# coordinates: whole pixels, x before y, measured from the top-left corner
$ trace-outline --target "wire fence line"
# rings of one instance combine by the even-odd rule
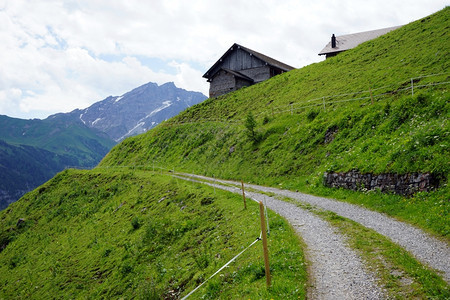
[[[424,75],[407,79],[397,83],[366,90],[333,95],[327,95],[299,102],[300,98],[289,104],[271,108],[272,111],[265,111],[254,115],[258,116],[291,113],[304,109],[322,106],[326,111],[326,107],[335,104],[372,99],[371,100],[377,99],[407,91],[411,91],[411,94],[414,95],[414,90],[417,89],[449,84],[450,80],[449,76],[450,72],[440,73]],[[204,119],[196,121],[167,121],[161,124],[164,126],[169,126],[191,124],[202,124],[210,122],[216,123],[237,124],[242,124],[246,118],[229,120],[213,118],[214,119]],[[440,80],[417,85],[415,83],[420,82],[421,79],[426,79],[441,76],[445,76],[445,78]],[[339,100],[331,100],[334,99],[338,99],[340,98],[346,98]],[[363,95],[365,96],[355,97],[357,95]],[[383,91],[380,93],[376,92]]]
[[[260,203],[260,210],[263,206],[264,210],[265,221],[267,222],[266,228],[263,228],[263,225],[261,225],[261,229],[260,236],[230,260],[226,263],[213,274],[190,292],[185,296],[181,299],[183,300],[187,299],[191,295],[206,283],[230,264],[251,247],[257,242],[261,240],[265,243],[266,234],[270,235],[269,221],[268,216],[267,207],[264,199],[264,204]],[[213,174],[213,178],[202,178],[207,180],[206,182],[200,181],[199,182],[199,178],[193,179],[194,174],[180,173],[175,174],[174,169],[172,177],[177,178],[184,180],[195,182],[201,184],[206,184],[210,186],[216,187],[216,185],[220,188],[221,185],[223,189],[223,182],[216,184],[215,176]],[[264,221],[264,217],[261,216],[261,224],[265,223]],[[242,192],[245,193],[242,181]],[[266,269],[266,276],[270,277],[270,273],[269,276]],[[268,259],[266,267],[268,269]],[[255,199],[252,199],[256,202],[259,202]],[[265,256],[267,254],[269,253],[265,252]],[[264,244],[266,248],[267,244]],[[267,248],[263,250],[267,251]],[[267,284],[270,285],[270,283]]]
[[[255,240],[243,250],[235,256],[224,265],[208,278],[195,288],[189,293],[180,300],[184,300],[186,299],[201,287],[212,278],[219,273],[231,263],[235,260],[242,254],[246,251],[257,242],[262,239],[258,237],[256,240]]]
[[[450,72],[446,73],[432,74],[411,78],[410,83],[406,81],[399,83],[362,91],[353,92],[326,96],[307,100],[301,103],[293,103],[288,106],[282,106],[272,109],[272,114],[281,114],[288,113],[292,114],[299,110],[316,107],[323,106],[326,112],[326,107],[335,104],[357,101],[362,101],[371,99],[378,99],[401,92],[410,91],[413,96],[414,89],[424,88],[449,84],[450,82],[449,78]],[[168,120],[159,125],[168,127],[182,125],[195,124],[222,123],[230,125],[242,125],[245,121],[245,119],[224,120],[222,119],[204,119],[197,121],[172,121]],[[423,84],[414,85],[414,83],[420,82],[417,79],[437,77],[440,76],[445,76],[445,80]],[[363,94],[364,96],[331,101],[324,101],[324,99],[332,99]],[[63,169],[91,169],[95,167],[73,166],[67,166]],[[256,116],[268,116],[268,111],[257,114]],[[170,170],[155,165],[153,168],[164,170]],[[138,168],[147,168],[150,166],[132,166]],[[382,90],[386,90],[383,92],[378,94],[374,94],[375,91],[379,91]],[[408,86],[400,88],[399,86],[406,85],[404,84],[408,83]],[[203,130],[198,136],[202,135]]]
[[[432,74],[411,78],[407,81],[405,80],[396,84],[392,84],[372,89],[361,91],[352,92],[334,95],[329,95],[308,100],[298,103],[291,103],[289,108],[285,108],[288,106],[273,107],[273,113],[284,113],[296,111],[302,109],[313,107],[321,106],[325,107],[336,103],[340,103],[385,97],[386,96],[391,95],[410,90],[412,95],[414,94],[414,89],[447,84],[450,84],[449,77],[450,72],[446,73]],[[446,78],[440,81],[417,85],[413,84],[418,81],[418,79],[434,77],[438,77],[439,76],[446,76]],[[353,96],[342,100],[334,100],[330,101],[330,99],[343,98],[349,96]],[[360,95],[362,94],[366,95],[361,97],[355,97],[356,95]],[[407,84],[409,85],[403,88],[400,87]],[[381,90],[383,93],[375,93]]]

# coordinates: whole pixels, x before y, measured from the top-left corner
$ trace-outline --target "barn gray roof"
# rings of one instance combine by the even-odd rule
[[[399,28],[402,26],[397,26],[375,30],[363,32],[344,35],[338,36],[336,38],[336,47],[332,49],[331,41],[322,49],[319,55],[323,55],[340,52],[354,48],[360,44],[367,41],[374,39],[391,31]]]
[[[254,81],[253,79],[237,71],[234,71],[227,68],[221,68],[221,70],[223,70],[237,77],[248,81],[253,83]]]
[[[203,76],[204,78],[208,78],[208,79],[214,76],[215,74],[220,68],[216,70],[216,72],[212,73],[210,72],[213,71],[218,66],[229,53],[235,49],[241,49],[258,58],[268,64],[283,71],[289,71],[295,69],[295,68],[265,55],[251,49],[242,46],[236,43],[234,43],[222,56]]]

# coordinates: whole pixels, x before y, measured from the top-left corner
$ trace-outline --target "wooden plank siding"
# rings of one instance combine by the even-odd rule
[[[210,83],[210,97],[217,97],[219,96],[241,88],[245,86],[249,86],[253,84],[253,82],[239,77],[223,69],[218,72],[214,76]]]
[[[237,49],[224,59],[221,67],[237,71],[259,67],[266,65],[263,61],[246,52],[241,49]]]
[[[210,81],[210,97],[216,97],[238,89],[247,86],[266,80],[274,76],[293,69],[293,68],[262,54],[234,43],[234,45],[202,76]]]

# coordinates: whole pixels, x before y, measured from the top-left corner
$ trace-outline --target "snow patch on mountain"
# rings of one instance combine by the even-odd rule
[[[145,124],[145,122],[139,122],[138,124],[131,129],[125,134],[125,135],[114,141],[119,142],[129,136],[130,136],[140,129],[140,133],[144,133],[146,131],[143,127]]]
[[[162,102],[163,105],[157,108],[148,114],[145,118],[152,116],[166,108],[172,105],[172,101],[166,101]]]
[[[97,118],[96,120],[92,122],[92,125],[94,125],[98,122],[104,119],[102,118]]]
[[[84,114],[80,114],[79,119],[80,117],[80,119],[83,123],[84,124],[86,125],[86,123],[82,118]]]

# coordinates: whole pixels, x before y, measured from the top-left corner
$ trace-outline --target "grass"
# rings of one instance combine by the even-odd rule
[[[206,187],[151,172],[124,170],[65,171],[0,213],[0,241],[3,246],[0,255],[0,298],[133,298],[142,299],[171,298],[186,294],[202,282],[259,236],[258,204],[248,203],[248,210],[243,210],[241,197]],[[307,278],[301,243],[290,226],[280,216],[270,213],[271,231],[269,242],[273,286],[267,290],[265,284],[261,242],[257,243],[221,273],[215,277],[193,295],[191,299],[240,298],[304,298]]]

